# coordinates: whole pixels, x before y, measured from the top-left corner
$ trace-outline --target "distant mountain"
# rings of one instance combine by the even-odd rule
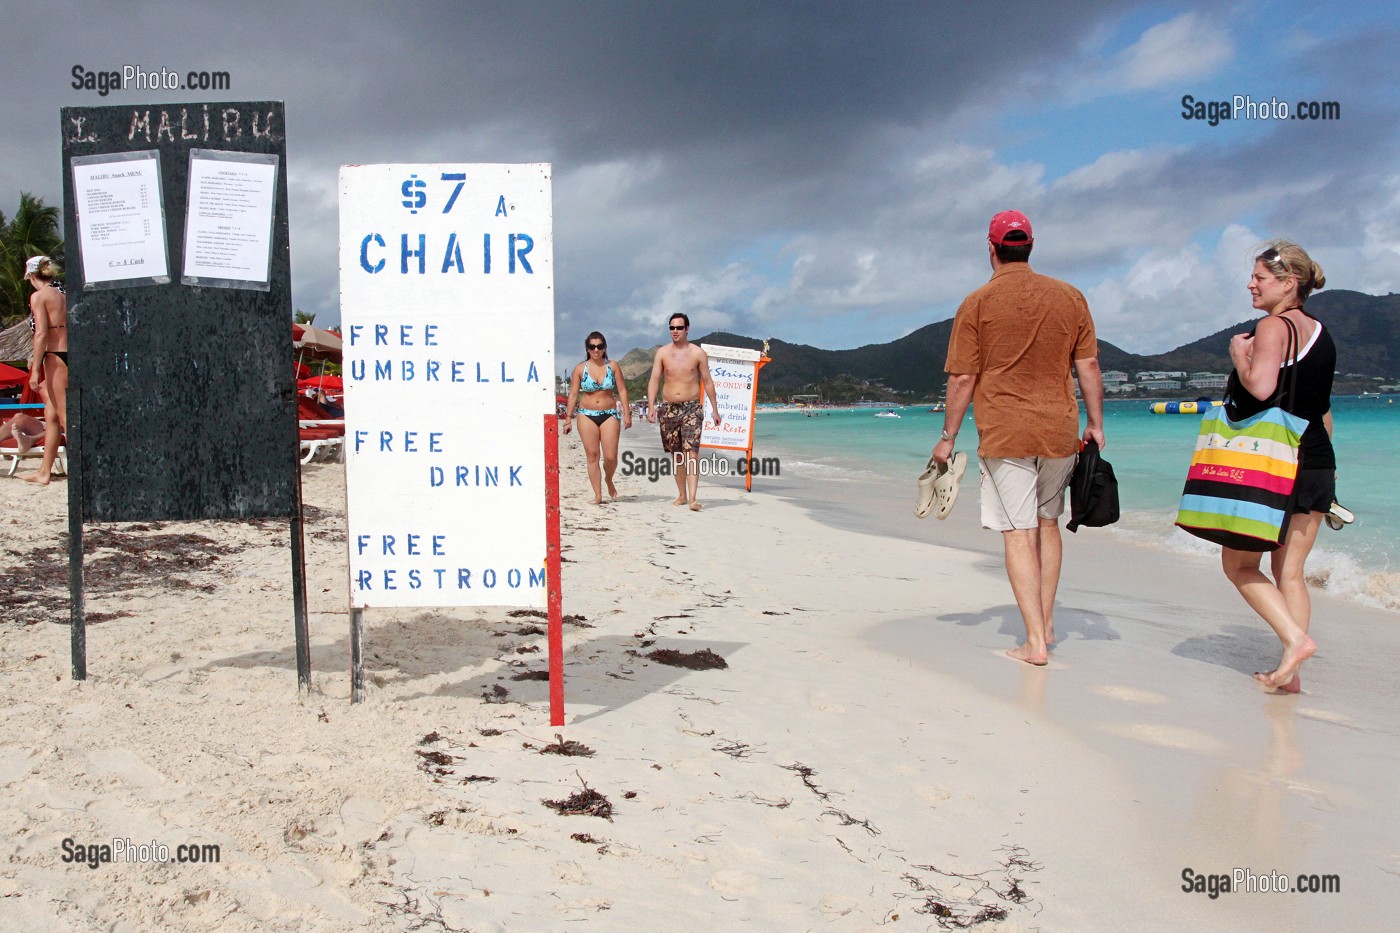
[[[1392,382],[1400,370],[1400,295],[1374,296],[1347,290],[1324,290],[1309,300],[1307,310],[1328,328],[1337,346],[1338,368],[1342,373],[1359,373],[1369,376],[1381,376]],[[1257,320],[1256,316],[1164,354],[1137,358],[1152,362],[1138,368],[1171,370],[1228,372],[1232,367],[1228,353],[1228,344],[1234,334],[1252,331]]]
[[[627,352],[618,362],[625,378],[629,380],[644,376],[648,376],[652,367],[657,347],[653,347],[649,349],[635,348]]]
[[[869,396],[904,394],[918,398],[939,395],[947,379],[943,370],[952,319],[932,323],[892,342],[844,350],[828,350],[774,339],[768,351],[773,362],[764,368],[761,383],[764,396],[788,395],[803,389],[839,385]],[[1346,290],[1321,291],[1309,301],[1308,312],[1325,323],[1338,346],[1338,370],[1396,382],[1400,374],[1400,295],[1374,296]],[[1258,318],[1249,318],[1201,339],[1160,355],[1132,354],[1100,339],[1100,367],[1132,373],[1155,370],[1228,373],[1232,367],[1227,346],[1233,334],[1250,331]],[[762,349],[762,340],[717,331],[699,339],[703,343]],[[648,366],[655,350],[629,352],[624,361],[644,353]]]
[[[775,339],[770,342],[769,355],[773,362],[763,369],[762,384],[765,388],[794,390],[843,377],[856,382],[922,395],[939,392],[947,378],[942,369],[952,324],[951,319],[930,324],[890,343],[869,345],[849,350],[825,350]],[[762,341],[723,332],[717,332],[702,338],[699,342],[756,349],[762,349]]]

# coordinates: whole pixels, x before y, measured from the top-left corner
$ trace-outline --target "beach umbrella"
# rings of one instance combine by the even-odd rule
[[[32,357],[33,347],[33,334],[29,326],[29,321],[27,318],[0,332],[0,361],[27,361]]]
[[[298,352],[298,360],[306,359],[339,361],[342,356],[342,342],[340,336],[336,333],[309,325],[296,324],[292,324],[294,346]]]

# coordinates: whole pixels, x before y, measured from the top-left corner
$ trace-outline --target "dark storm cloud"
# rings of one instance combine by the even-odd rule
[[[980,241],[989,210],[1013,205],[1040,212],[1052,271],[1088,285],[1139,266],[1105,316],[1139,332],[1179,318],[1183,296],[1199,305],[1210,292],[1183,282],[1160,288],[1152,268],[1186,268],[1190,244],[1240,222],[1339,244],[1358,241],[1358,227],[1383,228],[1376,207],[1395,195],[1394,31],[1383,31],[1291,48],[1292,66],[1348,110],[1340,124],[1231,128],[1187,145],[1142,148],[1131,132],[1046,178],[1058,139],[1022,134],[1008,112],[1055,113],[1087,95],[1158,94],[1164,120],[1178,119],[1171,97],[1191,88],[1153,87],[1143,75],[1204,74],[1232,54],[1229,13],[1163,13],[1160,22],[1140,21],[1157,45],[1124,34],[1105,44],[1132,9],[1087,3],[988,5],[913,3],[250,3],[233,6],[158,2],[129,7],[88,3],[47,6],[41,19],[9,2],[5,22],[31,23],[3,60],[10,93],[0,99],[0,209],[9,210],[19,188],[58,200],[58,107],[161,100],[286,100],[295,304],[332,324],[338,315],[338,166],[358,162],[553,161],[559,340],[567,349],[602,324],[616,347],[660,339],[652,320],[680,307],[742,330],[835,345],[883,339],[950,313],[959,297],[986,276]],[[68,88],[74,65],[228,69],[235,83],[229,93],[97,96]]]
[[[672,3],[589,2],[558,4],[409,4],[361,24],[353,11],[337,16],[362,44],[346,69],[347,99],[326,114],[371,113],[381,131],[431,130],[445,121],[528,122],[547,128],[561,158],[591,161],[622,153],[687,150],[741,139],[790,151],[807,142],[845,147],[861,127],[921,124],[958,106],[978,82],[993,84],[1037,61],[1052,60],[1073,44],[1097,4],[1023,5],[1012,16],[989,16],[976,4]],[[288,37],[302,55],[322,57],[318,35],[306,35],[304,43]]]

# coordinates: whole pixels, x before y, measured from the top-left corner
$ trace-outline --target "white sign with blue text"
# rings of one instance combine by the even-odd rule
[[[703,344],[702,349],[706,352],[716,395],[723,419],[718,427],[713,426],[713,414],[707,398],[704,402],[705,407],[701,446],[720,449],[746,450],[750,448],[753,423],[754,386],[757,375],[757,362],[763,354],[754,350]]]
[[[340,174],[340,276],[346,423],[347,523],[352,607],[509,605],[543,607],[547,604],[544,416],[553,413],[554,329],[551,168],[548,164],[343,165]]]

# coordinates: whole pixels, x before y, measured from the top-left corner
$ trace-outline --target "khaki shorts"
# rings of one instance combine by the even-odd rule
[[[1038,525],[1037,518],[1056,519],[1063,513],[1066,487],[1077,460],[1077,454],[1064,458],[978,458],[981,467],[980,496],[983,528],[1000,531],[1035,529]]]

